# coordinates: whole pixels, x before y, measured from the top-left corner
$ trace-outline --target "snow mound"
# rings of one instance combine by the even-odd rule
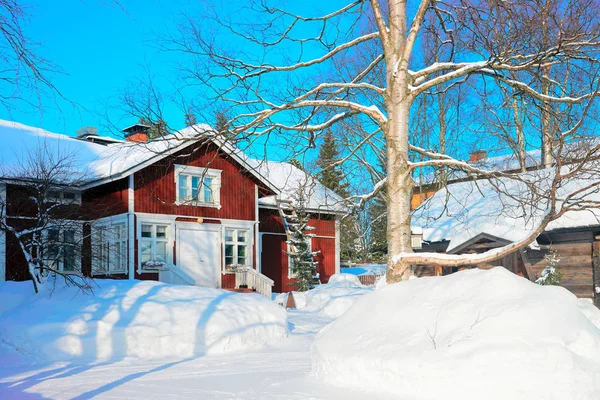
[[[336,274],[331,276],[328,284],[319,285],[315,288],[304,293],[304,298],[301,302],[306,304],[302,309],[307,311],[317,312],[327,317],[336,318],[345,313],[358,298],[373,290],[370,288],[364,287],[356,276],[348,274]]]
[[[313,375],[336,385],[365,388],[390,393],[402,398],[479,400],[484,399],[600,399],[600,312],[588,302],[580,300],[563,288],[536,285],[501,268],[489,270],[469,270],[442,277],[422,278],[387,286],[359,299],[346,313],[323,330],[316,339],[312,346]]]
[[[93,294],[85,294],[70,286],[59,285],[50,293],[33,294],[31,282],[13,283],[0,283],[1,298],[22,295],[21,287],[29,288],[30,294],[0,316],[0,337],[5,347],[45,360],[70,360],[74,358],[101,360],[135,357],[147,359],[170,357],[187,357],[236,351],[260,346],[281,340],[288,335],[287,313],[270,300],[258,294],[241,294],[218,289],[169,285],[151,281],[95,280],[98,285]]]
[[[343,273],[338,273],[340,274],[335,274],[331,276],[328,282],[328,285],[332,286],[334,285],[342,287],[363,287],[359,279],[356,275]]]

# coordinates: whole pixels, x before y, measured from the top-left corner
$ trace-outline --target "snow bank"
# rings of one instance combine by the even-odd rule
[[[367,293],[373,290],[363,286],[356,276],[348,274],[335,274],[330,277],[328,284],[320,285],[315,288],[304,293],[304,297],[303,301],[305,305],[302,309],[306,311],[318,312],[323,315],[333,318],[336,318],[343,314],[353,304],[355,300]]]
[[[600,399],[600,312],[588,302],[580,300],[563,288],[536,285],[501,268],[486,271],[470,270],[443,277],[422,278],[387,286],[361,298],[341,317],[323,330],[312,345],[313,373],[322,379],[334,384],[392,393],[401,398],[478,400],[485,399]]]
[[[240,294],[218,289],[169,285],[151,281],[96,280],[99,286],[92,295],[79,292],[73,287],[56,287],[53,293],[30,294],[0,316],[0,337],[5,346],[26,354],[52,360],[65,360],[75,358],[101,360],[122,358],[128,356],[143,358],[186,357],[197,355],[221,353],[255,347],[280,340],[288,335],[287,313],[269,299],[257,294]],[[15,283],[0,283],[1,300],[21,295],[22,287],[31,288],[31,282]]]

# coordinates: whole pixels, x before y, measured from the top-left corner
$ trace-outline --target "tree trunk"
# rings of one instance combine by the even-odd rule
[[[408,128],[410,109],[410,103],[405,99],[394,107],[388,122],[387,149],[387,216],[388,264],[394,271],[395,276],[405,276],[409,271],[408,266],[401,263],[397,265],[392,265],[392,257],[403,252],[412,252],[410,223],[411,217],[411,196],[414,183],[408,167],[409,156],[408,139]]]
[[[545,168],[550,168],[553,164],[553,141],[551,123],[551,104],[548,102],[544,102],[542,108],[542,166]],[[548,96],[550,91],[550,85],[545,74],[542,78],[542,91],[544,95]]]

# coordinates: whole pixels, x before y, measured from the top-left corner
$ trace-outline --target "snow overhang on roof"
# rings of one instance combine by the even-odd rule
[[[423,227],[423,240],[431,242],[450,241],[447,251],[452,254],[465,243],[482,234],[486,234],[510,242],[517,242],[525,239],[535,231],[547,213],[548,205],[543,200],[532,202],[529,190],[526,184],[521,181],[508,178],[495,179],[493,184],[487,180],[469,181],[451,184],[439,190],[435,195],[416,210],[413,217],[412,224]],[[600,225],[600,209],[595,209],[569,211],[547,225],[546,231],[558,229],[588,227]],[[584,177],[565,182],[558,190],[558,198],[594,183],[598,180]],[[529,171],[523,174],[537,175],[541,186],[549,184],[552,180],[553,169]],[[580,195],[592,202],[600,202],[600,194],[593,190],[589,190]],[[498,186],[511,196],[496,191]]]
[[[17,168],[25,153],[42,145],[51,153],[69,155],[73,157],[72,167],[75,175],[81,176],[85,182],[80,189],[86,189],[126,177],[161,159],[195,144],[200,140],[210,141],[262,184],[259,205],[264,207],[277,206],[276,197],[286,200],[291,200],[302,182],[310,182],[309,207],[313,211],[340,213],[346,211],[343,200],[308,174],[287,163],[254,160],[246,156],[243,151],[216,136],[214,131],[210,126],[202,124],[191,126],[174,133],[170,137],[145,143],[135,143],[120,141],[106,145],[78,139],[13,122],[0,120],[0,136],[6,145],[0,148],[0,163],[8,170]]]

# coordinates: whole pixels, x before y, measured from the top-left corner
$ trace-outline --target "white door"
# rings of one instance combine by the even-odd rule
[[[177,227],[177,265],[183,272],[194,280],[196,286],[215,287],[220,287],[221,256],[220,247],[220,230],[195,228]]]

